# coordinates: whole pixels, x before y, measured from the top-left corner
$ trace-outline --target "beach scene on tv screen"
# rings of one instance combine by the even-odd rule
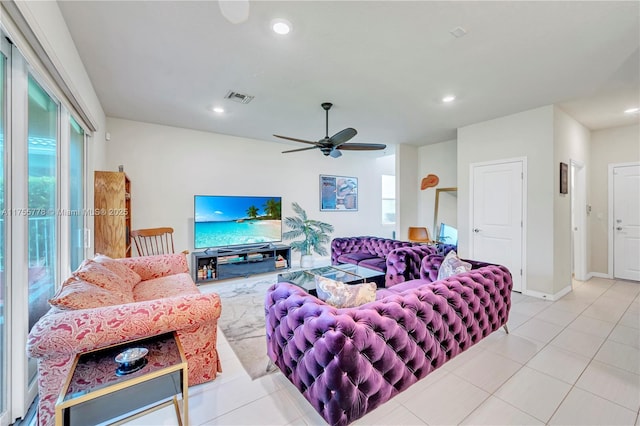
[[[224,246],[265,243],[281,241],[282,230],[281,211],[281,197],[216,196],[195,196],[194,220],[195,226],[194,230],[195,248],[206,248]]]

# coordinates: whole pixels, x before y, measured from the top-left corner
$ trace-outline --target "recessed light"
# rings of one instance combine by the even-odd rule
[[[442,102],[447,103],[454,101],[457,98],[453,95],[447,95],[442,98]]]
[[[640,108],[636,107],[632,108],[630,108],[624,111],[624,113],[631,114],[640,112]]]
[[[223,108],[219,107],[213,107],[212,110],[213,112],[218,113],[223,113],[226,111]]]
[[[284,35],[288,34],[291,30],[292,26],[290,22],[284,19],[279,18],[271,21],[271,27],[274,32],[280,35]]]

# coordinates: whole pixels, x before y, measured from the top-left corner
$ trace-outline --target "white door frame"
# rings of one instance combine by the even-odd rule
[[[468,218],[468,240],[470,245],[473,240],[474,216],[473,218],[474,207],[474,171],[475,167],[495,165],[507,163],[520,162],[522,165],[522,178],[521,182],[522,186],[522,225],[521,229],[522,233],[521,246],[521,266],[522,270],[521,279],[521,294],[526,294],[527,288],[527,255],[526,251],[527,243],[527,202],[528,198],[527,191],[528,186],[527,181],[527,157],[515,157],[511,158],[473,163],[469,165],[469,206],[470,206]],[[511,271],[512,275],[520,271]]]
[[[627,162],[625,163],[612,163],[608,165],[608,274],[607,272],[608,278],[614,279],[614,267],[613,263],[614,253],[614,232],[613,234],[614,226],[614,186],[614,168],[618,167],[633,166],[640,165],[640,162]]]
[[[586,260],[587,256],[586,235],[586,180],[584,163],[578,160],[571,159],[570,162],[572,170],[571,174],[572,178],[571,186],[573,190],[570,191],[571,203],[572,250],[573,272],[576,280],[585,281],[587,276]],[[580,243],[575,245],[575,233],[573,229],[577,227],[581,237],[576,240]]]

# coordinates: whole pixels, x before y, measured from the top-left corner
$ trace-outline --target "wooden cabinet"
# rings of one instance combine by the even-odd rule
[[[114,258],[131,257],[131,248],[129,232],[131,228],[130,181],[124,172],[95,171],[94,176],[94,242],[95,252]]]

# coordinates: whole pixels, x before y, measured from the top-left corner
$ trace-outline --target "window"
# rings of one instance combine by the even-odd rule
[[[395,202],[395,176],[389,175],[382,175],[382,224],[385,225],[395,224],[396,219],[395,218],[396,213]]]

